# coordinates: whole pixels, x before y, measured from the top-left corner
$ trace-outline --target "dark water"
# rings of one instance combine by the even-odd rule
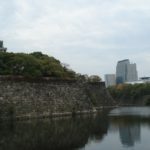
[[[125,108],[119,108],[111,110],[108,110],[94,116],[88,116],[72,118],[65,118],[49,120],[41,120],[14,122],[0,122],[0,150],[150,150],[150,108],[146,107],[139,107],[137,108],[133,107]]]

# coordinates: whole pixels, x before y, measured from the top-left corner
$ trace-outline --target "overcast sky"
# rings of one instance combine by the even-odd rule
[[[42,52],[55,57],[64,63],[68,63],[72,69],[83,74],[95,74],[99,75],[103,78],[104,74],[111,73],[115,73],[117,60],[128,59],[132,62],[136,62],[139,76],[150,76],[150,0],[0,0],[0,40],[4,40],[4,46],[8,47],[8,51],[19,52],[25,52],[42,51]]]

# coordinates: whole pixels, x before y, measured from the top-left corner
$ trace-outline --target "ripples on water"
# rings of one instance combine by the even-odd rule
[[[49,120],[51,119],[41,120],[37,120],[17,122],[0,122],[0,150],[149,150],[150,148],[150,108],[146,107],[124,107],[122,108],[117,108],[110,111],[105,111],[100,113],[100,114],[88,116],[72,118],[65,118],[57,119]]]

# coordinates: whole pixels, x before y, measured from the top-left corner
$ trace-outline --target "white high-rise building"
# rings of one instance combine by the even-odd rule
[[[135,62],[134,64],[131,64],[129,60],[129,59],[124,59],[126,60],[118,61],[116,69],[116,83],[118,84],[128,82],[137,81],[138,79],[137,71]]]
[[[139,80],[138,79],[138,77],[136,68],[136,64],[135,63],[133,64],[129,64],[127,67],[127,82],[131,82]]]
[[[105,77],[105,83],[106,87],[112,86],[116,85],[116,78],[115,74],[106,74]]]

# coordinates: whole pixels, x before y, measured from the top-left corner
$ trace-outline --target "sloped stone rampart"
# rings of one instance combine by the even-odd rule
[[[86,112],[95,111],[95,109],[103,106],[107,106],[114,105],[113,101],[106,89],[103,83],[91,83],[67,80],[44,80],[38,81],[40,80],[34,81],[24,80],[8,79],[0,78],[0,117],[5,118],[9,117],[22,118],[28,118],[52,116],[73,114],[81,112]]]

